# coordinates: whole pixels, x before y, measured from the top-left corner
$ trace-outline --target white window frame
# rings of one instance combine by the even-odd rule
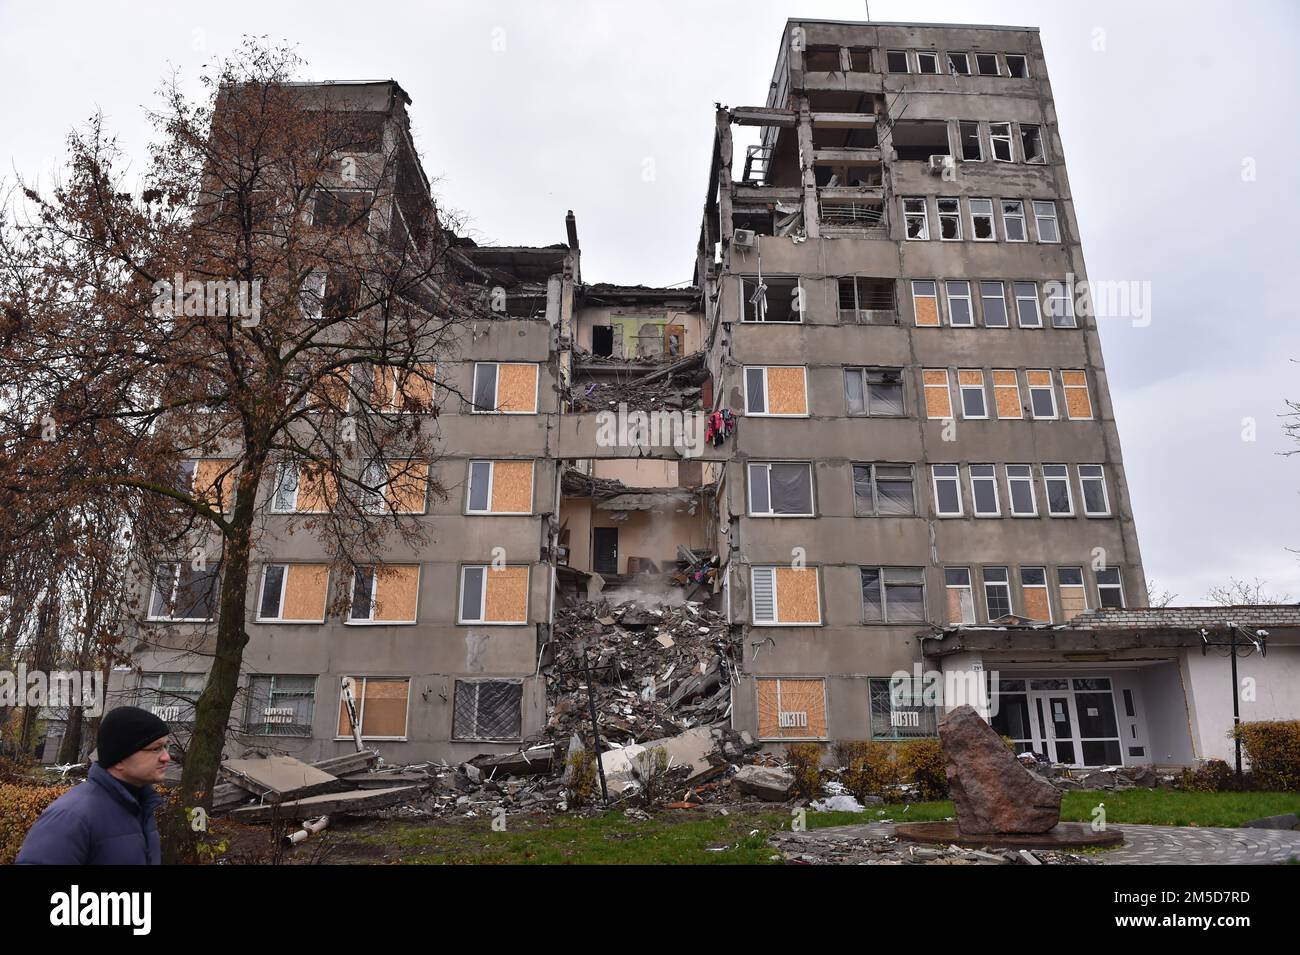
[[[943,325],[944,317],[940,303],[939,286],[939,281],[935,279],[912,279],[910,287],[912,300],[914,325],[918,327],[937,327]],[[933,298],[935,302],[936,317],[938,321],[938,326],[920,326],[917,321],[919,314],[916,305],[918,298]],[[934,290],[932,294],[917,291],[917,284],[927,283],[933,286]]]
[[[1078,327],[1077,320],[1074,309],[1073,290],[1063,281],[1046,283],[1045,288],[1046,295],[1045,310],[1050,319],[1052,327],[1056,329],[1072,329]],[[1055,289],[1062,290],[1060,295],[1052,294]]]
[[[806,366],[790,365],[778,365],[774,366],[762,365],[743,366],[742,373],[743,392],[745,404],[745,417],[805,418],[810,417],[810,408]],[[761,370],[763,374],[764,409],[770,408],[770,397],[768,381],[768,369],[771,367],[787,368],[792,367],[801,369],[803,373],[803,385],[804,401],[806,410],[802,413],[775,413],[767,410],[756,412],[750,410],[749,403],[748,374],[750,370]]]
[[[153,611],[154,598],[161,581],[161,567],[172,567],[170,592],[163,600],[164,611],[169,603],[174,610],[177,605],[182,565],[188,561],[178,560],[176,561],[161,561],[154,565],[154,569],[150,580],[149,601],[146,617],[147,621],[190,623],[207,623],[216,620],[216,606],[212,606],[212,611],[208,617],[179,617],[171,615],[155,615]],[[216,577],[213,584],[213,604],[219,600],[220,579]],[[206,570],[198,573],[207,573]]]
[[[805,300],[801,276],[777,273],[763,277],[761,284],[758,275],[736,275],[740,312],[740,323],[746,325],[792,325],[804,323]],[[768,281],[785,281],[794,281],[792,298],[794,302],[790,312],[797,317],[789,322],[766,318],[771,300],[767,297],[775,291]],[[762,317],[759,317],[757,305],[751,305],[750,298],[756,294],[760,283],[764,290]],[[746,291],[746,282],[752,286],[752,291]],[[754,317],[747,317],[752,307]]]
[[[946,64],[948,68],[947,73],[954,76],[964,76],[969,77],[971,74],[970,65],[969,52],[965,51],[947,51],[945,55]],[[966,68],[964,72],[957,70],[953,61],[953,57],[960,57]]]
[[[1041,329],[1043,325],[1041,304],[1039,300],[1039,291],[1037,282],[1012,280],[1012,289],[1018,327],[1023,328],[1036,328]],[[1033,314],[1036,320],[1036,324],[1027,324],[1024,320],[1024,316],[1020,306],[1021,302],[1029,302],[1033,302]],[[1033,290],[1032,297],[1022,295],[1019,286],[1030,286]]]
[[[911,517],[918,516],[916,493],[916,484],[915,467],[912,463],[862,462],[850,463],[850,476],[853,481],[854,517]],[[911,488],[911,511],[906,513],[882,513],[879,507],[880,496],[878,486],[879,481],[878,468],[906,468],[908,472],[908,483]],[[859,503],[856,478],[853,473],[856,468],[866,468],[870,470],[871,489],[872,497],[869,511],[861,511]],[[886,477],[886,481],[900,481],[895,477]]]
[[[951,390],[952,378],[949,368],[922,368],[921,375],[922,398],[925,406],[927,420],[933,420],[946,421],[954,418],[955,412]],[[950,412],[948,416],[935,417],[930,415],[929,411],[928,390],[933,389],[939,389],[941,386],[946,393]],[[925,382],[924,376],[926,371],[942,371],[945,375],[945,381],[942,386]]]
[[[270,511],[274,514],[288,514],[297,512],[297,503],[301,488],[301,476],[296,466],[288,464],[282,464],[277,467],[275,483],[272,490]],[[292,495],[292,500],[286,507],[282,502],[282,493]],[[287,487],[287,478],[291,473],[294,479],[292,488]]]
[[[948,608],[946,599],[950,590],[964,591],[969,597],[970,620],[963,619],[960,623],[968,625],[976,623],[978,618],[977,609],[973,588],[973,578],[969,567],[950,567],[943,567],[945,595],[945,619],[948,615]],[[949,582],[948,575],[954,573],[965,574],[965,584],[954,584]]]
[[[1006,290],[1006,283],[1001,280],[977,280],[977,286],[979,293],[981,320],[984,327],[993,328],[1010,328],[1010,314],[1007,307]],[[1001,301],[1003,324],[989,324],[987,317],[987,310],[984,303],[991,300],[997,300]],[[985,285],[996,285],[1000,291],[997,296],[985,294]]]
[[[1002,65],[998,57],[997,53],[983,53],[976,51],[974,52],[975,62],[975,75],[983,77],[994,76],[1002,76]],[[993,73],[984,73],[980,67],[980,57],[992,57],[995,69]]]
[[[489,415],[536,415],[539,409],[540,379],[540,366],[533,362],[484,361],[486,362],[475,362],[472,376],[470,400],[469,402],[471,413]],[[512,411],[498,409],[499,400],[500,368],[509,364],[529,365],[534,368],[535,391],[534,396],[534,406],[532,411]],[[496,367],[496,374],[491,408],[479,408],[475,400],[477,393],[477,380],[480,368],[489,365]]]
[[[528,603],[531,598],[531,565],[521,564],[506,564],[507,567],[523,566],[527,568],[525,594],[524,621],[501,621],[485,619],[487,593],[489,577],[493,566],[489,564],[464,564],[460,566],[456,611],[458,625],[493,626],[528,626]],[[477,619],[468,619],[463,617],[466,573],[471,569],[478,569],[482,571],[482,584]]]
[[[990,623],[1004,614],[994,615],[989,599],[990,586],[1005,588],[1007,608],[1007,614],[1015,614],[1014,596],[1010,582],[1009,566],[998,566],[981,567],[981,579],[987,617]],[[990,580],[988,576],[990,571],[1001,571],[1005,576],[1003,580]]]
[[[1022,606],[1027,608],[1028,602],[1024,597],[1025,593],[1031,590],[1042,590],[1048,609],[1048,617],[1045,622],[1054,623],[1054,608],[1052,604],[1051,589],[1048,583],[1049,577],[1045,566],[1037,565],[1021,566],[1018,573],[1022,598]],[[1025,583],[1025,575],[1027,571],[1037,571],[1043,574],[1043,581],[1041,585]]]
[[[1028,396],[1030,416],[1032,420],[1059,420],[1059,409],[1056,399],[1056,392],[1053,372],[1049,369],[1028,369],[1026,373],[1026,385]],[[1045,389],[1051,398],[1051,413],[1047,415],[1040,415],[1034,400],[1035,391],[1041,392]],[[1048,374],[1048,385],[1033,385],[1028,377],[1035,372],[1042,372]]]
[[[1076,516],[1068,464],[1042,464],[1042,470],[1045,493],[1046,512],[1048,517],[1059,518],[1068,518]],[[1066,490],[1068,510],[1063,512],[1052,510],[1051,482],[1060,482]],[[1059,470],[1060,474],[1049,475],[1048,469]]]
[[[936,517],[947,518],[959,518],[964,516],[964,512],[960,476],[960,466],[953,464],[935,464],[931,466],[932,472],[933,498]],[[946,482],[951,481],[956,493],[956,511],[945,512],[941,509],[939,494],[940,481]],[[950,474],[940,475],[939,469],[951,470]]]
[[[1020,134],[1020,143],[1023,160],[1026,164],[1045,165],[1047,161],[1044,127],[1040,124],[1018,123]],[[1037,130],[1038,147],[1041,158],[1037,159],[1031,159],[1024,143],[1026,129]]]
[[[930,616],[927,604],[927,591],[924,567],[892,565],[859,565],[859,589],[862,602],[862,625],[885,624],[904,625],[927,622]],[[890,586],[917,586],[912,583],[892,582],[886,579],[890,571],[918,572],[920,576],[921,597],[920,604],[921,615],[919,619],[890,619],[888,590]],[[866,571],[876,571],[880,594],[880,619],[868,618],[862,575]]]
[[[1063,617],[1065,613],[1063,595],[1067,590],[1072,591],[1077,590],[1082,594],[1084,610],[1080,612],[1087,612],[1093,608],[1088,598],[1085,573],[1081,566],[1058,566],[1056,570],[1058,604],[1062,607]],[[1079,584],[1064,584],[1061,578],[1062,572],[1074,572],[1078,574]]]
[[[816,567],[806,566],[802,572],[814,574],[815,587],[817,592],[818,616],[816,621],[803,621],[781,622],[779,608],[779,590],[776,572],[782,565],[765,564],[750,566],[750,597],[751,621],[753,626],[774,627],[802,627],[821,626],[823,621],[821,602],[819,571]],[[757,607],[754,597],[755,589],[755,572],[770,572],[772,589],[772,620],[760,620],[756,617]]]
[[[748,513],[750,517],[783,518],[788,517],[805,518],[815,517],[816,507],[814,480],[812,463],[807,461],[751,461],[746,463],[747,479],[747,488],[749,508]],[[772,465],[801,465],[808,470],[809,502],[809,510],[805,512],[777,512],[772,509],[771,470]],[[762,469],[766,476],[769,511],[758,511],[754,509],[754,500],[753,485],[755,470]]]
[[[1029,69],[1029,57],[1025,54],[1004,54],[1004,60],[1006,61],[1007,77],[1010,78],[1029,79],[1031,76]],[[1024,77],[1016,77],[1011,69],[1010,61],[1013,57],[1022,61],[1024,70]]]
[[[258,589],[255,622],[260,623],[291,624],[320,624],[324,622],[322,614],[322,619],[291,619],[283,617],[289,572],[292,562],[281,562],[274,561],[264,563]],[[262,612],[269,570],[274,567],[283,568],[277,605],[279,615],[275,617],[263,617]]]
[[[1030,518],[1038,518],[1036,491],[1032,465],[1006,464],[1004,468],[1008,488],[1009,516],[1013,517]],[[1016,510],[1016,498],[1014,492],[1014,488],[1017,483],[1023,484],[1028,487],[1030,499],[1030,511],[1024,512]],[[1013,475],[1012,468],[1017,469],[1017,473]]]
[[[929,207],[927,197],[902,196],[904,223],[904,238],[909,241],[928,241],[930,237],[929,222]],[[914,236],[910,234],[910,223],[919,217],[921,224],[920,234]],[[908,208],[909,204],[920,203],[921,208],[919,212]]]
[[[855,418],[860,417],[874,417],[895,418],[908,417],[908,403],[902,368],[894,368],[875,366],[850,366],[845,367],[845,375],[856,374],[862,383],[864,412],[852,412],[848,407],[848,396],[846,390],[846,416]],[[874,373],[878,374],[886,373],[897,378],[902,399],[902,410],[898,413],[872,412],[871,385],[870,376]]]
[[[996,466],[992,464],[970,464],[967,469],[971,492],[972,510],[972,515],[977,518],[1001,518],[1000,495],[997,478]],[[990,483],[993,490],[993,511],[980,511],[979,506],[979,496],[976,490],[977,481]],[[981,473],[977,479],[976,468],[981,469],[987,469],[987,473]]]
[[[944,286],[945,296],[947,300],[947,310],[950,327],[967,328],[975,327],[975,313],[970,280],[944,280]],[[957,313],[952,306],[954,300],[965,302],[968,321],[959,324],[955,319]],[[965,287],[965,292],[953,294],[953,285]]]
[[[1036,239],[1039,243],[1052,244],[1061,244],[1061,230],[1055,202],[1051,200],[1030,200],[1035,222]],[[1050,222],[1052,230],[1055,234],[1055,238],[1043,238],[1043,222]],[[1040,211],[1040,207],[1045,207],[1050,210],[1050,214],[1046,214]]]
[[[989,410],[983,369],[959,369],[957,371],[957,381],[959,390],[958,399],[963,420],[989,420]],[[974,392],[978,390],[984,414],[968,414],[966,405],[965,396],[967,391]],[[978,371],[981,376],[981,384],[977,385],[962,383],[961,376],[963,371],[973,372]]]
[[[1011,122],[989,121],[990,139],[990,151],[991,159],[995,162],[1013,163],[1015,158],[1013,128]],[[1007,158],[1003,159],[998,156],[997,146],[999,142],[1004,142],[1006,146]],[[1006,132],[996,132],[997,129],[1004,129]]]
[[[526,511],[496,511],[491,509],[492,493],[494,488],[496,459],[471,458],[467,463],[465,514],[475,516],[510,516],[529,515],[533,513],[531,509]],[[487,490],[486,490],[488,507],[484,510],[477,510],[471,508],[474,486],[474,468],[476,464],[488,464]],[[534,460],[533,465],[533,477],[534,483],[536,478],[536,466]],[[503,461],[527,460],[529,459],[499,459]]]
[[[938,65],[939,55],[937,50],[917,50],[915,54],[918,75],[940,75],[940,70]],[[927,57],[931,58],[934,68],[932,71],[927,72],[921,68],[921,57]]]
[[[1080,464],[1075,467],[1078,475],[1081,495],[1080,499],[1085,517],[1111,517],[1112,513],[1103,466],[1095,464]],[[1089,482],[1094,482],[1100,485],[1102,501],[1104,510],[1099,511],[1089,510],[1086,487]],[[1085,477],[1085,469],[1091,472]]]
[[[957,128],[958,152],[961,162],[981,162],[985,161],[983,146],[981,123],[975,120],[959,120]],[[963,126],[974,126],[975,137],[974,141],[980,155],[972,159],[965,156],[965,134],[963,130]]]
[[[1119,567],[1113,566],[1108,566],[1095,571],[1095,581],[1098,599],[1098,608],[1107,609],[1104,594],[1109,591],[1118,591],[1119,597],[1119,607],[1111,609],[1124,609],[1127,605],[1124,591],[1122,573]],[[1113,573],[1115,577],[1115,583],[1103,583],[1099,575],[1103,573],[1109,574]]]
[[[354,702],[357,710],[355,732],[361,735],[362,740],[380,740],[403,741],[409,739],[410,726],[411,678],[406,676],[389,676],[373,675],[361,676],[350,673],[346,676],[351,677],[358,688],[357,698]],[[407,700],[404,724],[404,734],[400,736],[364,736],[364,707],[366,698],[365,685],[372,679],[382,682],[405,682],[407,686]],[[351,739],[354,737],[337,735],[338,718],[340,714],[335,713],[335,740]],[[340,710],[345,710],[345,705],[341,680],[338,697]]]
[[[960,197],[945,197],[936,198],[938,214],[939,234],[940,241],[954,242],[963,241],[963,233]],[[944,229],[945,219],[955,225],[955,235],[951,238],[944,236]],[[944,212],[945,203],[950,204],[950,211]]]
[[[1010,243],[1023,243],[1028,241],[1028,233],[1023,200],[1001,198],[998,203],[1003,223],[1003,234],[1006,241]],[[1014,238],[1007,222],[1018,222],[1020,237]],[[1009,212],[1008,207],[1012,207]]]
[[[994,200],[990,197],[972,197],[967,200],[968,209],[971,220],[971,241],[982,242],[997,242],[997,231]],[[980,237],[976,224],[977,217],[988,219],[989,237]],[[975,203],[987,203],[987,213],[983,212],[977,213],[975,209]]]
[[[885,63],[887,75],[908,75],[912,73],[912,56],[908,50],[890,49],[885,50]],[[901,71],[895,70],[890,66],[890,55],[899,54],[903,55],[905,69]]]

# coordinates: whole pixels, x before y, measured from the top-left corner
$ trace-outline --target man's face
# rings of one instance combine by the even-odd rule
[[[168,737],[162,737],[112,767],[113,774],[127,782],[138,786],[161,783],[165,775],[165,769],[171,758],[168,751]]]

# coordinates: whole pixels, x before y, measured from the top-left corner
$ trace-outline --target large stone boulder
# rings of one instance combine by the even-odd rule
[[[964,833],[1043,833],[1059,823],[1061,794],[1051,783],[1023,767],[994,729],[968,704],[946,713],[939,722],[939,733],[944,753],[947,779],[956,810],[957,827]]]
[[[741,792],[766,801],[780,802],[788,799],[794,783],[793,775],[781,769],[755,765],[747,765],[741,767],[732,779],[733,786]]]

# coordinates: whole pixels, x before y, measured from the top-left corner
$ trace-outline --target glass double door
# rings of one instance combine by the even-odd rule
[[[1069,680],[1029,680],[1028,702],[1035,751],[1044,753],[1055,762],[1077,766],[1120,765],[1121,761],[1115,706],[1108,679]],[[1058,688],[1042,688],[1045,684],[1064,684]]]

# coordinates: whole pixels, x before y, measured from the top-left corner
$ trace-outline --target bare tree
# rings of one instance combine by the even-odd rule
[[[1207,594],[1208,599],[1221,606],[1256,605],[1282,605],[1296,602],[1289,595],[1273,593],[1269,591],[1267,582],[1258,577],[1251,581],[1232,577],[1227,584],[1211,588]]]
[[[1148,600],[1148,607],[1161,608],[1170,606],[1177,597],[1176,593],[1158,588],[1155,579],[1149,579],[1147,582]]]

